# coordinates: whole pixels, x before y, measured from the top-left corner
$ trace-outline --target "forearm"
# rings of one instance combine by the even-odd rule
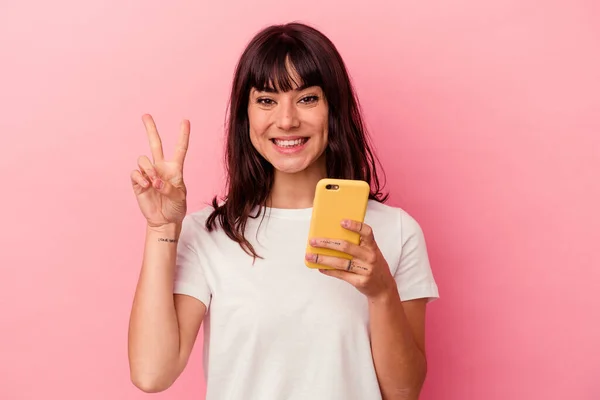
[[[137,386],[149,391],[160,390],[171,383],[172,377],[176,375],[175,369],[178,365],[179,353],[179,331],[173,296],[173,281],[176,261],[177,243],[181,227],[174,225],[170,225],[161,230],[147,228],[142,267],[133,303],[129,328],[129,359],[132,379]]]
[[[425,356],[417,346],[407,320],[398,292],[394,289],[376,299],[369,300],[371,343],[375,367],[384,400],[417,400],[425,378],[427,366]]]

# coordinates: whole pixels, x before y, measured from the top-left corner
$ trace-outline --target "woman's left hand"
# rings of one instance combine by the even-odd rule
[[[395,281],[390,271],[388,264],[384,258],[374,238],[373,231],[369,225],[356,221],[342,221],[342,226],[346,229],[360,233],[360,241],[358,245],[339,239],[325,238],[314,238],[310,240],[310,246],[338,250],[351,256],[352,260],[312,253],[306,253],[306,259],[317,264],[335,268],[333,269],[320,269],[321,273],[349,282],[370,299],[374,299],[397,290]]]

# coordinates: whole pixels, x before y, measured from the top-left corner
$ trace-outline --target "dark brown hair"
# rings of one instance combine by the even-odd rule
[[[371,148],[370,141],[361,116],[359,105],[344,63],[333,43],[324,35],[316,29],[301,23],[291,23],[283,25],[273,25],[262,30],[249,42],[236,67],[230,98],[226,130],[225,164],[227,176],[227,191],[221,205],[215,196],[212,203],[214,209],[206,221],[208,231],[215,229],[217,220],[228,237],[239,243],[244,251],[255,258],[259,256],[244,235],[248,218],[257,218],[266,205],[273,184],[274,167],[260,155],[251,142],[249,132],[249,122],[247,110],[251,88],[262,90],[272,86],[281,91],[293,90],[295,84],[306,86],[320,86],[329,106],[328,143],[325,153],[327,177],[334,178],[364,180],[371,185],[370,199],[382,202],[387,201],[387,195],[383,195],[376,168],[377,159]],[[302,82],[294,82],[285,62],[290,62]],[[252,213],[258,206],[258,212]]]

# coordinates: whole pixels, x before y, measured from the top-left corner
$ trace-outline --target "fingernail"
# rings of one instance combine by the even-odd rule
[[[305,255],[305,259],[308,261],[314,261],[315,258],[313,254],[309,253],[306,253]]]
[[[315,239],[310,239],[310,245],[314,246],[315,245],[317,244],[317,240]]]
[[[142,182],[142,186],[145,187],[146,187],[150,184],[149,183],[148,181],[144,179]]]
[[[347,220],[343,220],[342,222],[342,226],[347,227],[349,226],[349,221]]]
[[[164,183],[161,179],[157,179],[155,184],[157,189],[161,190],[163,188],[164,184]]]

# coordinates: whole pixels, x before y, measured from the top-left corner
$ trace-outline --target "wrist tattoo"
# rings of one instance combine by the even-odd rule
[[[177,242],[177,239],[165,238],[158,238],[159,243],[160,242],[164,242],[173,243]]]

